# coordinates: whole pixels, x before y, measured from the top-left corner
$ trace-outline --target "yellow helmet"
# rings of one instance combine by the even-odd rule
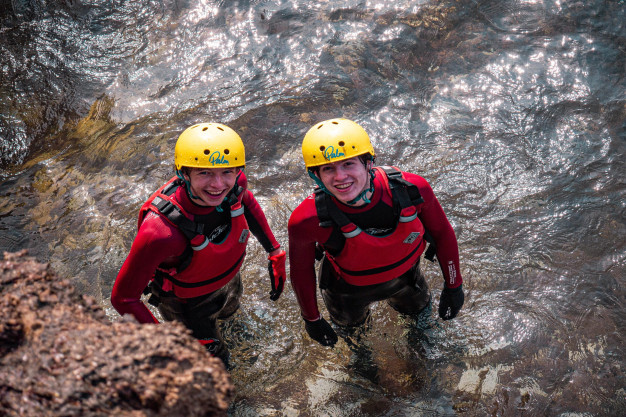
[[[180,170],[183,166],[195,168],[212,168],[245,167],[245,148],[240,136],[232,129],[225,125],[217,123],[201,123],[189,127],[179,136],[175,148],[175,169]]]
[[[303,140],[302,151],[306,169],[342,160],[369,153],[374,159],[375,153],[369,137],[366,131],[358,124],[350,120],[341,118],[323,121],[310,128]]]

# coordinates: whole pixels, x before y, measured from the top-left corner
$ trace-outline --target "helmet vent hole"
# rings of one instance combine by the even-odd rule
[[[221,130],[219,131],[224,131],[224,129],[218,126],[217,129]]]
[[[338,141],[338,145],[341,147],[344,147],[345,146],[345,142],[344,141],[340,141],[339,143]]]
[[[224,154],[228,155],[230,151],[228,150],[230,149],[224,149]]]
[[[340,124],[336,121],[333,121],[332,124],[336,124],[334,125]]]
[[[204,152],[205,155],[209,155],[210,154],[210,150],[209,149],[205,149]],[[197,161],[197,158],[196,159]]]
[[[320,151],[324,152],[323,151],[325,150],[325,146],[321,145],[323,146],[320,146],[319,150],[320,148]]]
[[[320,129],[323,125],[324,124],[320,124],[317,128],[318,129]]]
[[[201,130],[204,131],[208,130],[208,127],[205,127]]]

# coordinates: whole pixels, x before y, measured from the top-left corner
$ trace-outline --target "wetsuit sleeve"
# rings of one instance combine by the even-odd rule
[[[262,246],[267,253],[269,253],[280,247],[280,245],[273,234],[266,217],[260,205],[253,195],[249,190],[244,190],[243,194],[242,203],[245,207],[244,214],[250,230]]]
[[[247,178],[242,170],[237,184],[244,189],[240,197],[242,203],[245,207],[244,215],[252,233],[262,246],[267,253],[269,253],[280,247],[280,245],[275,238],[264,213],[258,202],[253,195],[252,192],[247,189]]]
[[[175,228],[157,214],[149,212],[140,227],[131,249],[116,278],[111,295],[111,302],[114,308],[122,315],[131,314],[141,323],[158,323],[158,321],[140,299],[144,289],[151,279],[156,269],[164,260],[182,254],[187,244],[185,237]]]
[[[320,228],[313,199],[309,197],[294,210],[288,222],[289,246],[290,280],[300,307],[303,318],[310,321],[317,320],[320,316],[317,301],[317,290],[315,270],[315,249],[317,241],[323,243],[327,240],[330,233],[330,228],[327,230]]]
[[[459,266],[459,256],[458,245],[455,233],[445,214],[430,185],[425,179],[415,174],[405,173],[406,179],[412,183],[418,186],[421,196],[426,201],[417,208],[420,210],[419,216],[424,226],[434,240],[437,249],[436,256],[443,274],[447,288],[455,288],[462,284],[462,278]]]

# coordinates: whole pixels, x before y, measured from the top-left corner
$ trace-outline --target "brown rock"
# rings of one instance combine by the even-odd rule
[[[0,415],[6,416],[224,416],[235,392],[230,377],[219,359],[210,357],[184,326],[174,323],[142,325],[127,317],[116,323],[111,323],[94,299],[78,294],[68,281],[59,279],[47,265],[38,263],[24,253],[4,253],[4,260],[0,262]]]

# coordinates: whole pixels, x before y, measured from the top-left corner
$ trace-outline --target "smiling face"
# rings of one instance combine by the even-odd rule
[[[191,193],[198,198],[193,200],[197,205],[214,207],[220,205],[229,191],[234,187],[240,168],[193,168],[184,173],[185,179],[189,180]]]
[[[359,196],[362,191],[366,190],[369,186],[369,172],[372,163],[369,161],[364,164],[358,156],[348,159],[319,166],[318,176],[328,191],[340,201],[345,204]],[[357,206],[365,204],[364,200],[360,200],[355,205]]]

